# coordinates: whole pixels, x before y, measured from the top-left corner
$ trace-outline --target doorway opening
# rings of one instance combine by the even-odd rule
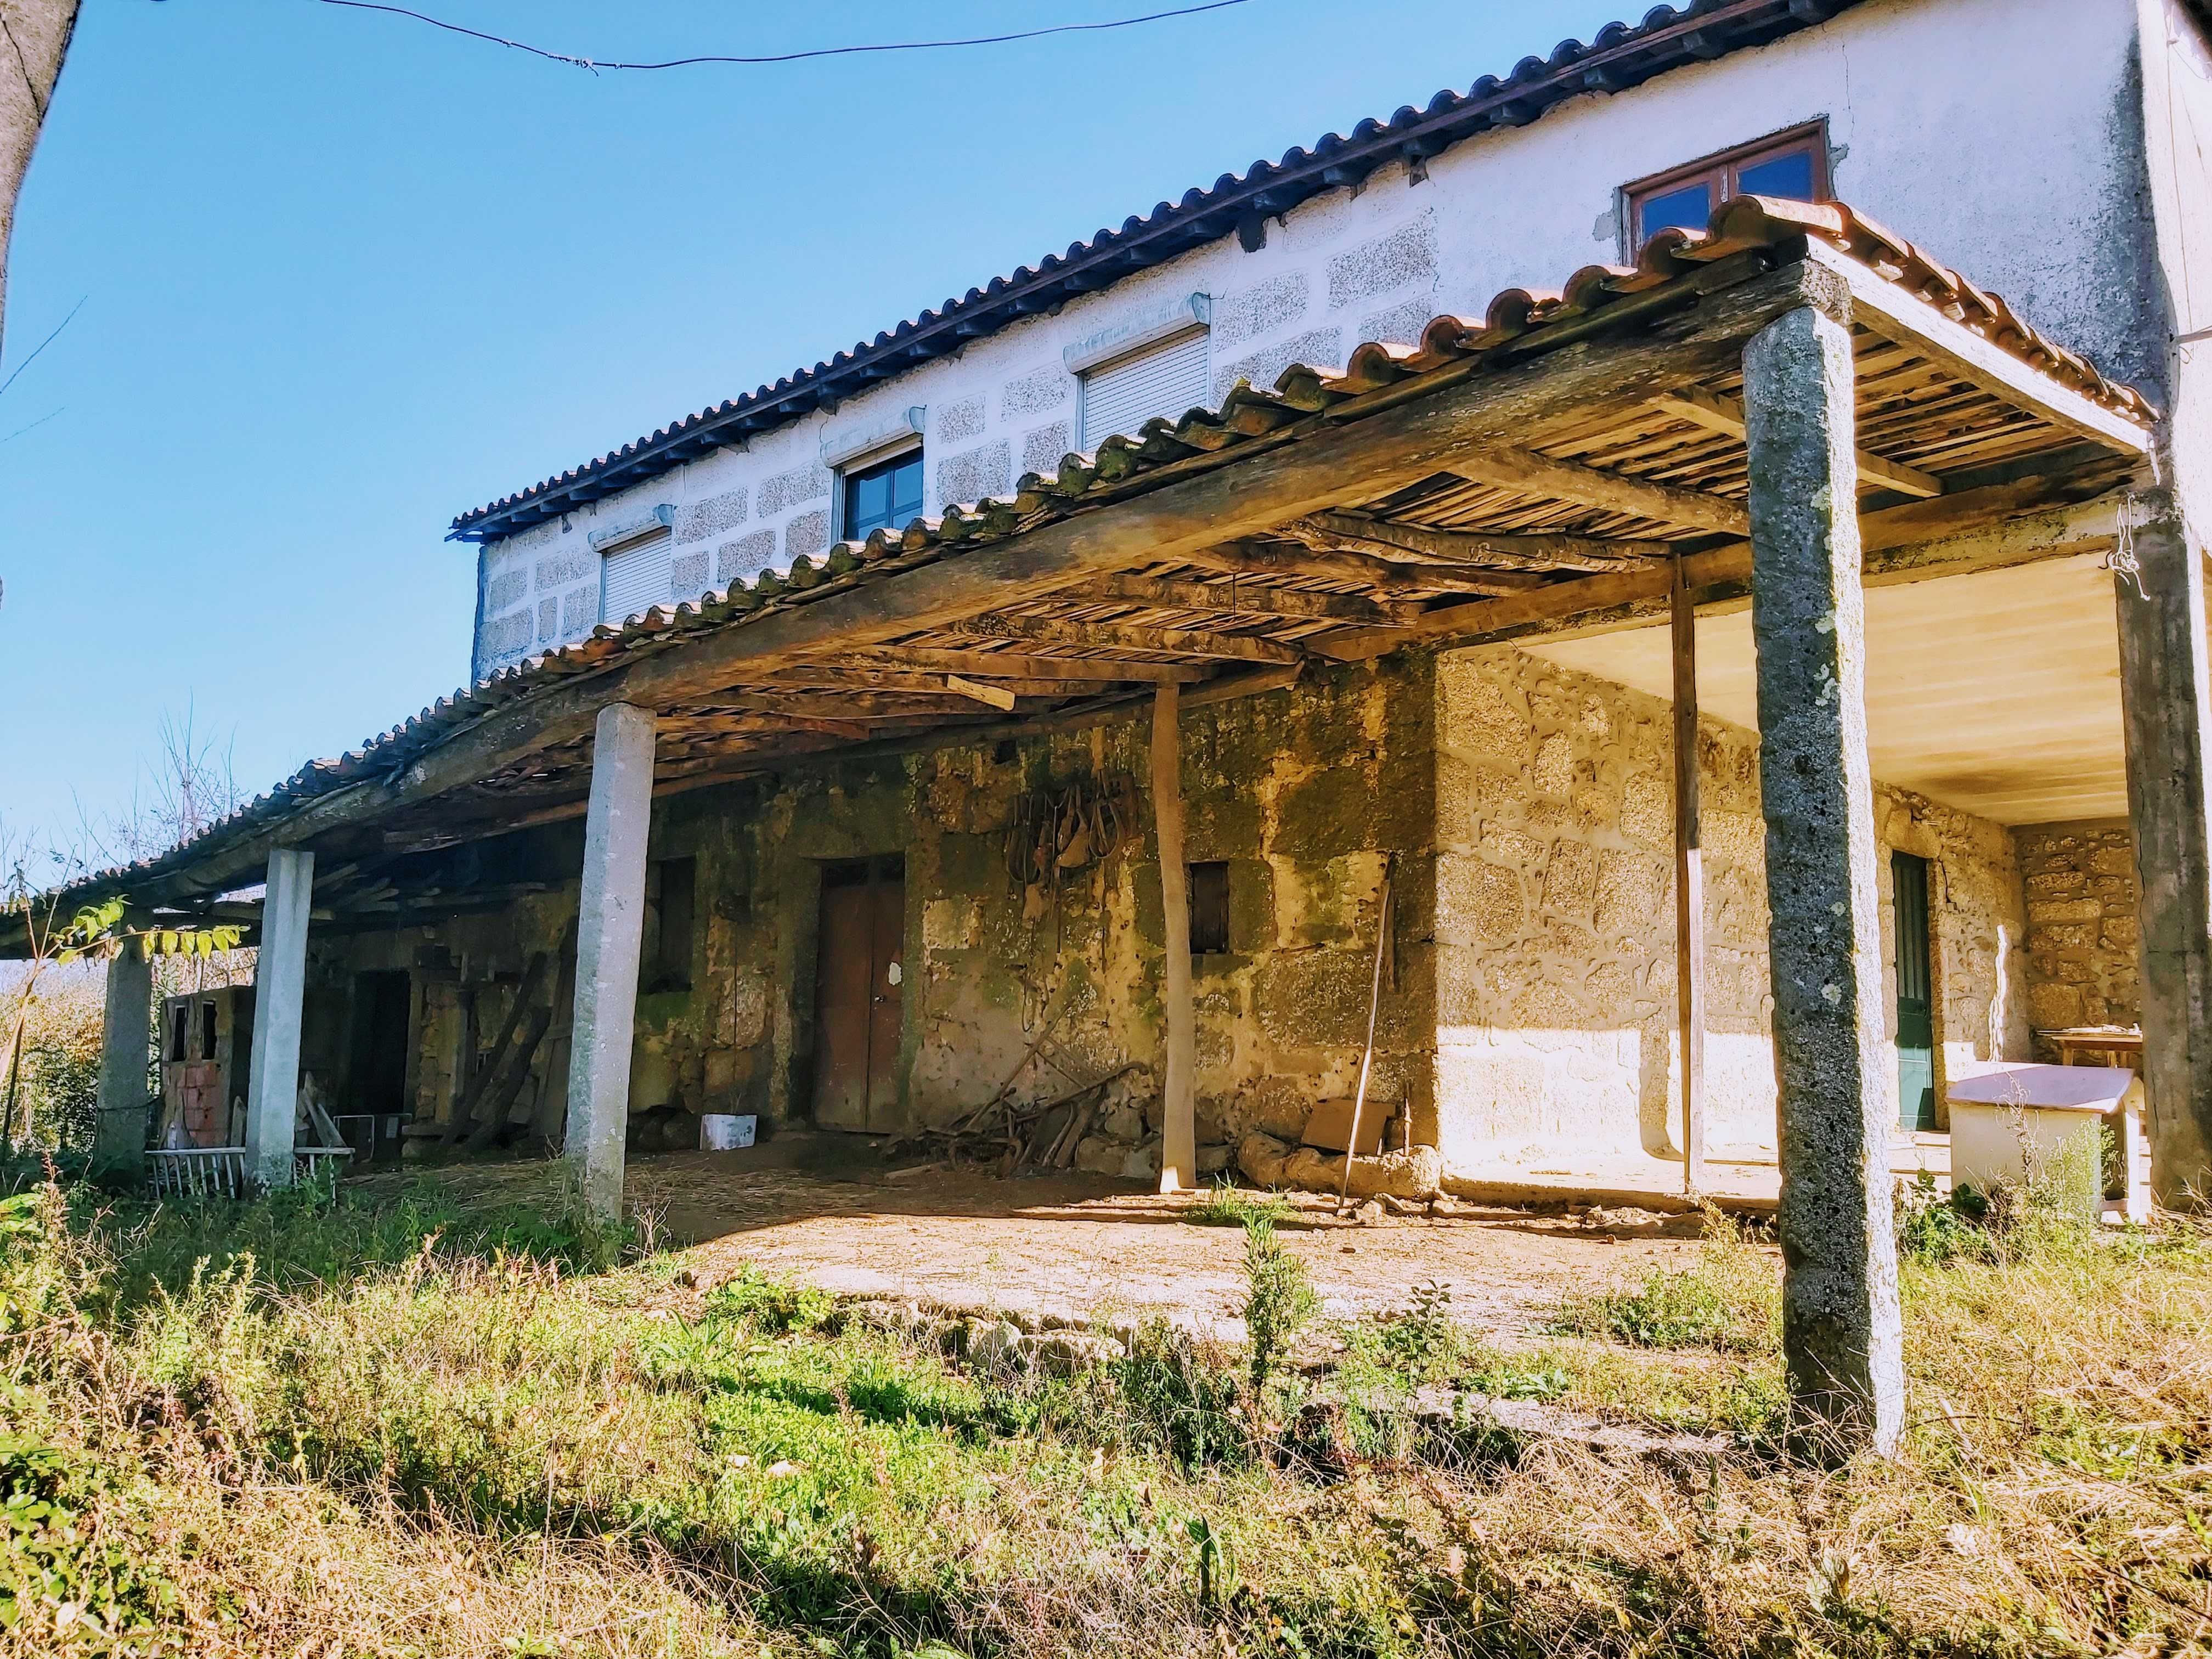
[[[902,1127],[898,1067],[902,1023],[904,893],[902,855],[827,863],[823,866],[816,985],[815,1121],[821,1127],[880,1134]]]
[[[409,1115],[406,1086],[411,1021],[411,975],[404,969],[367,971],[356,975],[353,988],[354,1016],[349,1091],[335,1123],[345,1142],[355,1149],[356,1166],[398,1157],[403,1126]]]
[[[1896,1023],[1900,1126],[1908,1130],[1935,1130],[1937,1127],[1935,1091],[1932,969],[1929,906],[1929,864],[1924,859],[1900,852],[1893,854],[1897,993]]]

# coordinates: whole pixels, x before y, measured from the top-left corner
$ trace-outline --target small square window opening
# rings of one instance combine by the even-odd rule
[[[921,448],[914,448],[885,460],[847,472],[842,476],[841,535],[844,539],[859,541],[878,528],[895,533],[921,514],[923,505],[923,456]]]
[[[691,988],[696,926],[696,860],[689,857],[657,861],[648,867],[643,947],[645,988],[650,993],[688,990]]]
[[[1224,861],[1194,862],[1188,866],[1190,947],[1193,957],[1226,953],[1231,950],[1231,917],[1229,865]]]
[[[1741,195],[1758,195],[1802,201],[1825,201],[1830,195],[1825,122],[1816,122],[1657,174],[1625,188],[1630,219],[1630,252],[1664,229],[1703,230],[1717,206]]]

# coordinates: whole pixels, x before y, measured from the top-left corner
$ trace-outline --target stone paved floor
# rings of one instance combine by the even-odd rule
[[[1238,1229],[1196,1224],[1186,1218],[1195,1198],[1164,1199],[1136,1184],[1081,1174],[1017,1177],[936,1170],[887,1179],[878,1172],[762,1167],[738,1153],[641,1156],[629,1163],[629,1201],[647,1211],[705,1285],[734,1274],[746,1263],[842,1292],[903,1297],[950,1309],[995,1309],[1083,1320],[1164,1314],[1192,1327],[1240,1337],[1243,1237]],[[1328,1200],[1309,1198],[1281,1233],[1309,1264],[1328,1313],[1338,1317],[1403,1308],[1424,1280],[1448,1285],[1459,1319],[1507,1340],[1537,1335],[1560,1298],[1632,1282],[1654,1265],[1680,1263],[1694,1247],[1695,1218],[1643,1215],[1608,1227],[1565,1214],[1468,1206],[1452,1217],[1389,1217],[1365,1225],[1338,1218]],[[549,1179],[549,1165],[513,1163],[457,1165],[437,1176],[466,1194],[520,1198]]]

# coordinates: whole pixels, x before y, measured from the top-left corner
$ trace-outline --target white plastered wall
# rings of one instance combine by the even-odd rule
[[[1445,653],[1437,670],[1437,1091],[1438,1139],[1449,1172],[1475,1180],[1563,1159],[1583,1168],[1679,1148],[1680,1059],[1676,1030],[1670,707],[1665,701],[1506,646]],[[1902,850],[1929,861],[1938,1100],[1944,1078],[2028,1054],[2022,888],[2012,837],[1996,823],[1877,782],[1875,805],[1882,913],[1884,1081],[1896,1103],[1894,916],[1889,854]],[[1705,881],[1707,1139],[1714,1156],[1772,1157],[1777,1130],[1764,857],[1755,732],[1710,717],[1701,724],[1701,796]]]
[[[1559,107],[1528,128],[1487,134],[1430,160],[1424,179],[1395,164],[1270,222],[1265,247],[1249,253],[1231,237],[975,343],[957,356],[921,366],[845,403],[482,550],[477,666],[485,673],[586,633],[599,619],[591,531],[630,523],[662,502],[676,507],[672,598],[686,599],[823,550],[831,532],[830,474],[819,458],[822,430],[925,406],[928,510],[1010,488],[1025,469],[1048,469],[1073,441],[1076,386],[1060,355],[1068,343],[1183,295],[1211,295],[1215,395],[1238,374],[1267,384],[1291,362],[1337,362],[1362,339],[1409,340],[1438,311],[1479,311],[1501,288],[1557,285],[1578,266],[1621,257],[1616,196],[1625,181],[1814,118],[1828,120],[1837,194],[2010,299],[2031,319],[2123,380],[2162,380],[2166,342],[2152,288],[2153,246],[2143,197],[2142,123],[2135,50],[2137,6],[2172,8],[2175,0],[1869,0],[1823,27],[1613,94],[1594,94]],[[2192,280],[2212,283],[2212,250],[2191,247]]]

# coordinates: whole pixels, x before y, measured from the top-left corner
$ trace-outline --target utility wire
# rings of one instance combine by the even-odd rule
[[[926,51],[1004,44],[1062,34],[1109,31],[1249,4],[1250,0],[1214,0],[1135,16],[1088,23],[1072,23],[986,36],[843,46],[760,55],[707,54],[661,61],[605,61],[561,52],[470,27],[382,0],[317,0],[319,4],[390,14],[420,21],[439,29],[589,70],[660,70],[703,64],[767,65],[837,56]]]
[[[51,332],[0,381],[0,393],[3,393],[23,372],[70,324],[88,299],[88,295],[82,296]]]

